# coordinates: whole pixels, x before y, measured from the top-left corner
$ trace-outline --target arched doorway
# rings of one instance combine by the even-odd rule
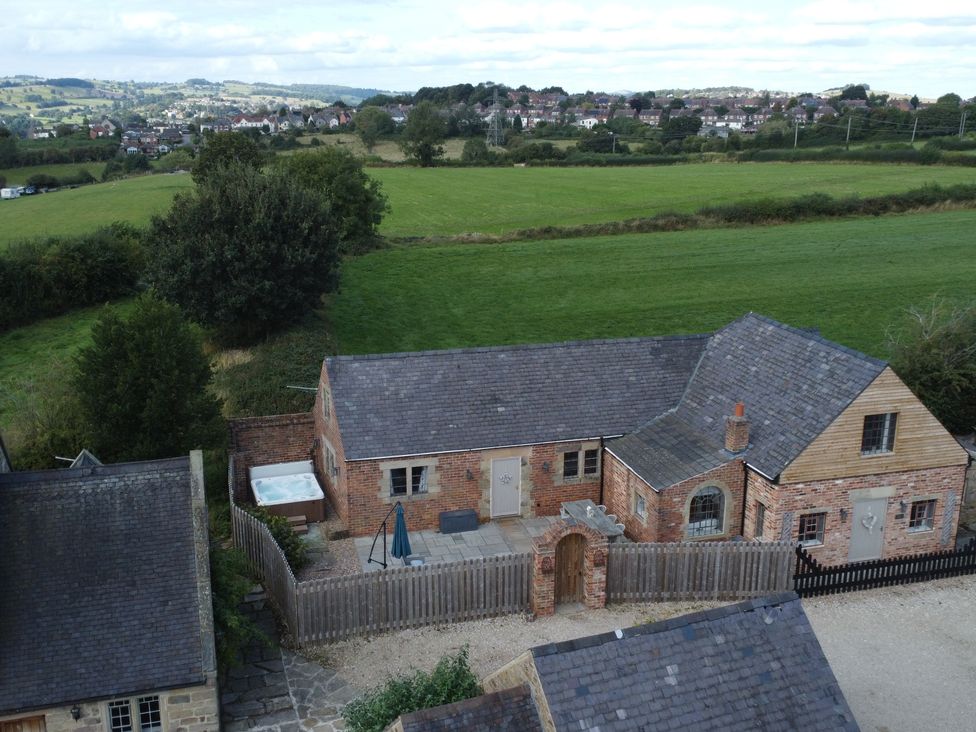
[[[557,544],[555,550],[555,577],[554,600],[556,605],[567,603],[583,603],[585,582],[584,575],[584,554],[586,542],[584,536],[579,533],[570,533],[562,538]]]

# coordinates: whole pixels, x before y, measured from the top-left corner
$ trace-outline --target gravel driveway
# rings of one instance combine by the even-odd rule
[[[976,730],[976,574],[965,577],[803,600],[803,605],[858,722],[864,732],[940,732],[944,730]]]

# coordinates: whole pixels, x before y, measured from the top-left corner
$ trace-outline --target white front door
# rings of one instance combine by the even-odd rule
[[[877,559],[882,556],[884,536],[883,534],[887,507],[887,498],[878,498],[869,500],[855,501],[852,513],[851,536],[849,552],[849,562]]]
[[[520,514],[520,491],[521,457],[494,459],[491,464],[491,481],[490,512],[492,518],[506,516],[515,516]]]

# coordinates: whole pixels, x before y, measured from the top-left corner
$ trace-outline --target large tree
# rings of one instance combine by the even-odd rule
[[[257,169],[264,164],[264,155],[258,143],[252,137],[240,132],[223,132],[206,136],[204,145],[195,162],[192,174],[193,178],[198,184],[206,181],[217,170],[232,165],[237,165]]]
[[[372,152],[379,138],[383,135],[392,133],[396,127],[392,117],[384,110],[375,106],[367,106],[360,110],[353,119],[355,130],[368,152]]]
[[[444,140],[446,133],[446,126],[445,121],[437,107],[429,101],[424,101],[416,105],[408,116],[401,143],[401,148],[408,157],[417,160],[422,167],[429,167],[434,165],[436,159],[444,154],[444,150],[440,143]]]
[[[281,158],[279,164],[283,173],[302,185],[324,195],[330,204],[332,213],[337,222],[342,252],[358,251],[366,248],[376,240],[378,227],[388,207],[386,196],[382,192],[380,183],[366,174],[362,162],[347,150],[333,146],[328,146],[309,153],[303,153]]]
[[[113,462],[160,458],[185,455],[192,449],[210,446],[220,439],[219,406],[208,388],[211,377],[210,365],[203,351],[201,338],[176,307],[144,293],[126,318],[110,311],[102,315],[92,328],[92,344],[81,351],[76,360],[77,371],[71,383],[77,399],[87,444],[101,460]]]
[[[296,321],[318,305],[320,295],[336,285],[339,260],[337,224],[324,195],[279,172],[267,174],[239,165],[217,169],[195,192],[178,195],[167,215],[153,217],[147,235],[147,250],[152,253],[148,276],[164,298],[183,307],[190,317],[214,329],[219,340],[246,342],[269,333],[281,325]]]
[[[952,432],[961,434],[976,431],[976,303],[958,305],[936,298],[924,305],[909,308],[901,322],[889,334],[890,365],[933,414]]]

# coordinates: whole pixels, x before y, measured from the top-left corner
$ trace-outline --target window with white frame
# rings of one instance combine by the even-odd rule
[[[405,496],[409,495],[427,493],[427,476],[428,466],[414,466],[410,467],[394,468],[390,470],[390,496]]]
[[[692,498],[689,506],[688,529],[688,536],[697,537],[722,534],[724,530],[724,495],[720,488],[713,486],[708,486],[699,490]]]
[[[863,426],[861,451],[862,455],[869,455],[889,453],[893,452],[897,418],[897,413],[886,413],[865,416]]]
[[[577,478],[581,476],[581,468],[582,470],[582,476],[595,476],[599,474],[600,464],[599,449],[593,448],[584,450],[565,452],[563,456],[562,476],[564,479],[569,478]]]
[[[908,530],[911,532],[916,532],[932,530],[934,527],[934,518],[936,501],[932,499],[920,500],[912,502]]]
[[[162,732],[162,720],[159,696],[146,696],[132,699],[115,700],[108,702],[107,726],[109,732]]]
[[[333,449],[328,444],[323,444],[326,475],[330,479],[334,478],[338,473],[338,467],[336,455]]]
[[[642,520],[646,519],[647,515],[646,500],[644,496],[638,492],[635,492],[634,497],[634,514]]]
[[[799,518],[799,525],[798,540],[801,545],[806,546],[811,546],[822,545],[824,542],[825,525],[826,513],[821,512],[802,515]]]
[[[764,529],[766,510],[766,506],[757,500],[756,505],[755,534],[755,538],[762,538],[764,535]]]
[[[330,394],[329,390],[323,387],[322,394],[322,413],[325,420],[328,421],[331,415]]]

